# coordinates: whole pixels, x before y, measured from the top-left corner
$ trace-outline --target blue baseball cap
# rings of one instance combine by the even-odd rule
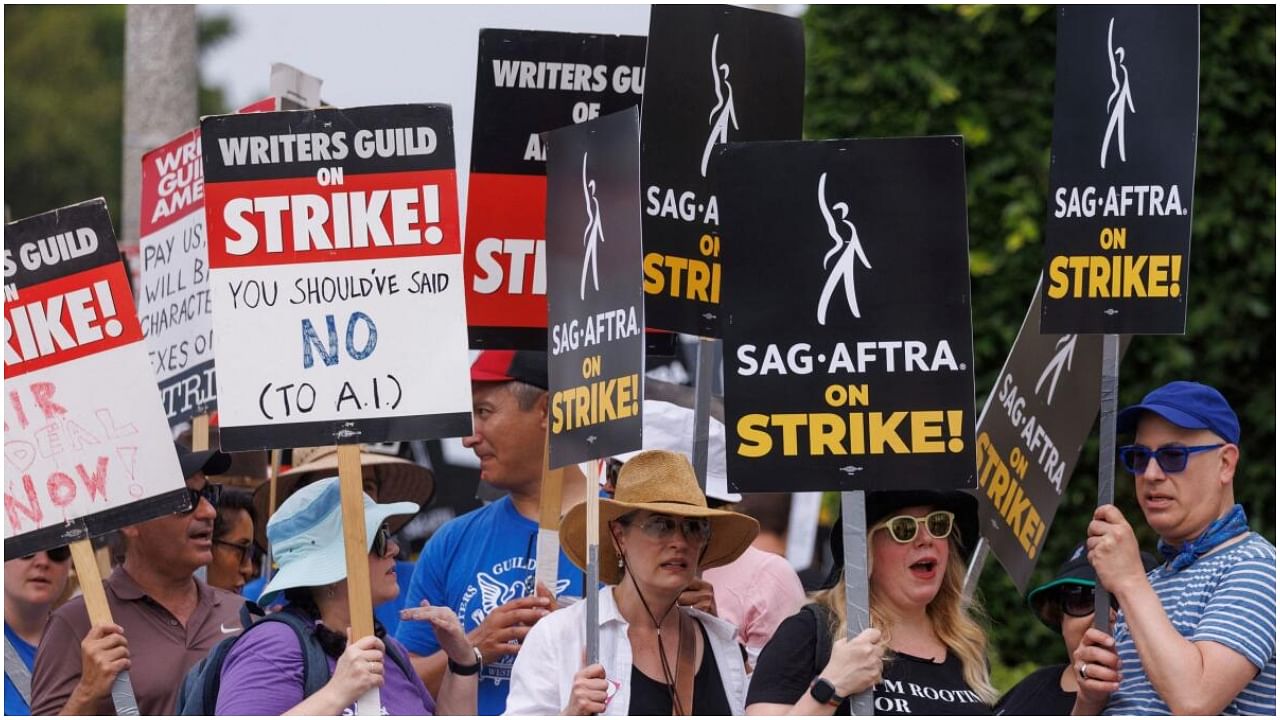
[[[273,603],[282,591],[296,587],[319,587],[346,579],[347,573],[344,545],[339,478],[331,477],[303,487],[288,497],[272,516],[267,526],[267,535],[278,570],[262,591],[258,602],[265,607]],[[378,529],[391,516],[417,514],[419,506],[414,502],[375,503],[368,495],[364,495],[366,550],[371,549]]]
[[[1145,396],[1142,403],[1124,409],[1117,415],[1117,432],[1133,434],[1142,415],[1148,412],[1156,414],[1176,426],[1189,430],[1208,429],[1231,444],[1239,444],[1240,424],[1237,416],[1221,393],[1209,386],[1200,383],[1185,381],[1173,381],[1152,391]]]

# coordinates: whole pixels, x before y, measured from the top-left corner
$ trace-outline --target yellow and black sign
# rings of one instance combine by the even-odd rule
[[[1052,158],[1050,172],[1051,193],[1046,233],[1041,328],[1042,333],[1177,334],[1184,332],[1188,291],[1191,216],[1198,115],[1198,9],[1194,6],[1064,6],[1059,12]]]
[[[725,370],[729,482],[736,490],[752,492],[876,489],[954,489],[975,487],[972,351],[963,150],[959,137],[890,140],[752,143],[722,149],[716,187],[727,233],[735,238],[733,250],[724,252]]]
[[[632,451],[641,448],[644,359],[645,345],[643,291],[641,285],[641,226],[639,200],[639,119],[633,108],[548,133],[547,160],[547,241],[549,392],[550,466],[554,468]]]

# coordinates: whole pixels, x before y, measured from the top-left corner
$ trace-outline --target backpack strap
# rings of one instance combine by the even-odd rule
[[[31,671],[22,660],[17,650],[6,635],[4,642],[4,672],[15,687],[29,708],[31,703]]]
[[[821,674],[832,653],[832,638],[830,628],[830,613],[825,607],[817,603],[810,603],[801,608],[814,616],[815,624],[815,647],[813,671],[813,676],[816,677]]]
[[[328,658],[314,632],[314,624],[309,620],[286,609],[262,618],[258,623],[274,621],[283,623],[292,628],[297,636],[303,652],[303,698],[309,697],[323,687],[330,680],[330,672],[328,666]]]

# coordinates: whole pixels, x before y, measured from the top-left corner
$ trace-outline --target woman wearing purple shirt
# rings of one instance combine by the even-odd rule
[[[283,593],[289,604],[285,612],[299,613],[314,624],[315,635],[328,657],[329,682],[309,697],[304,696],[304,650],[293,630],[283,623],[263,622],[248,630],[233,646],[223,663],[216,709],[217,715],[353,715],[355,701],[372,687],[380,688],[381,715],[475,714],[479,664],[456,616],[446,608],[424,608],[414,615],[430,621],[450,660],[437,704],[413,670],[406,673],[391,653],[407,659],[407,651],[378,627],[375,634],[348,642],[350,621],[338,478],[331,478],[306,486],[289,497],[271,518],[266,531],[280,569],[265,588],[260,603],[269,604]],[[370,552],[369,565],[373,606],[395,598],[399,591],[395,569],[396,546],[385,525],[387,517],[417,513],[416,503],[377,504],[365,495],[364,506]]]

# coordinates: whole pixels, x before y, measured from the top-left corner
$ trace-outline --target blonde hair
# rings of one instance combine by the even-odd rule
[[[999,694],[991,683],[987,658],[987,636],[980,621],[985,616],[975,600],[966,605],[963,598],[963,581],[965,567],[953,535],[950,541],[950,553],[942,584],[937,594],[927,607],[926,612],[935,633],[948,649],[960,659],[966,685],[987,704],[994,704]],[[812,600],[830,610],[832,641],[847,636],[846,595],[842,572],[839,580],[834,587],[816,593]],[[885,603],[879,600],[874,584],[870,586],[871,626],[881,630],[881,644],[888,652],[895,620],[886,610]],[[870,575],[871,566],[869,557],[868,567]]]

